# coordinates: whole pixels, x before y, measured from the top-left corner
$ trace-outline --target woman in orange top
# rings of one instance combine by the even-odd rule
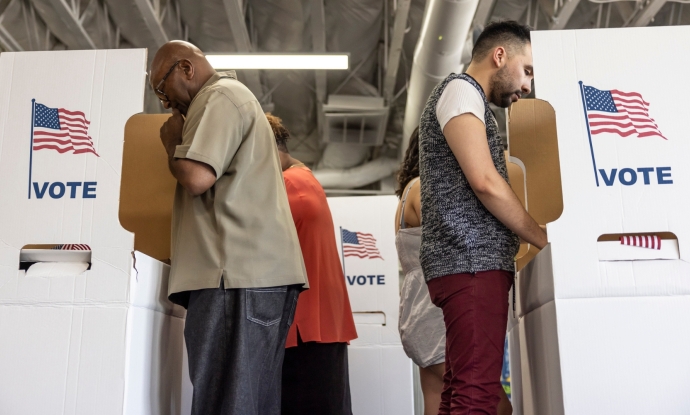
[[[266,114],[276,139],[292,216],[295,223],[308,277],[310,288],[300,294],[293,323],[287,337],[282,380],[282,415],[289,415],[352,415],[348,371],[347,344],[357,336],[337,247],[333,222],[324,190],[308,168],[289,154],[286,143],[290,136],[278,117]]]

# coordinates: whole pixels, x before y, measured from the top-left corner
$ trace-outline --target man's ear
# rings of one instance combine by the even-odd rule
[[[186,59],[182,59],[178,65],[179,65],[181,70],[183,71],[184,75],[187,80],[191,80],[194,76],[195,70],[193,65],[192,62]]]
[[[503,66],[503,65],[507,59],[507,52],[505,48],[501,46],[494,48],[494,50],[492,56],[492,61],[495,67],[499,68]]]

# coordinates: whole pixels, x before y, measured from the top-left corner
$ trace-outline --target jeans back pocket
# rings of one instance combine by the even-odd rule
[[[286,298],[287,286],[280,287],[256,288],[246,289],[246,311],[248,320],[263,326],[271,326],[281,322]]]
[[[291,307],[290,315],[288,321],[288,327],[291,327],[294,321],[299,294],[299,291],[298,291],[291,293],[291,299],[287,300],[292,302]]]

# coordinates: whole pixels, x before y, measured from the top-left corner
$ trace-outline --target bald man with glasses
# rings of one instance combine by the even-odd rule
[[[170,171],[178,181],[173,210],[171,271],[169,281],[169,299],[187,308],[185,338],[188,351],[190,376],[194,389],[192,415],[279,415],[281,406],[281,375],[286,337],[293,318],[299,292],[307,286],[307,278],[297,235],[288,202],[279,158],[271,128],[256,97],[237,80],[233,72],[216,73],[199,49],[187,42],[173,41],[161,47],[153,60],[150,79],[152,87],[165,108],[172,109],[173,115],[161,128],[160,137],[167,152]]]

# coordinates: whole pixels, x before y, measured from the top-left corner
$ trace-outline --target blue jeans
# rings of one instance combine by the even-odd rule
[[[280,415],[281,405],[281,380],[286,338],[288,331],[293,319],[298,296],[301,288],[297,286],[243,289],[223,289],[222,285],[217,289],[207,289],[190,292],[184,335],[188,352],[190,377],[194,390],[193,394],[192,415]]]

